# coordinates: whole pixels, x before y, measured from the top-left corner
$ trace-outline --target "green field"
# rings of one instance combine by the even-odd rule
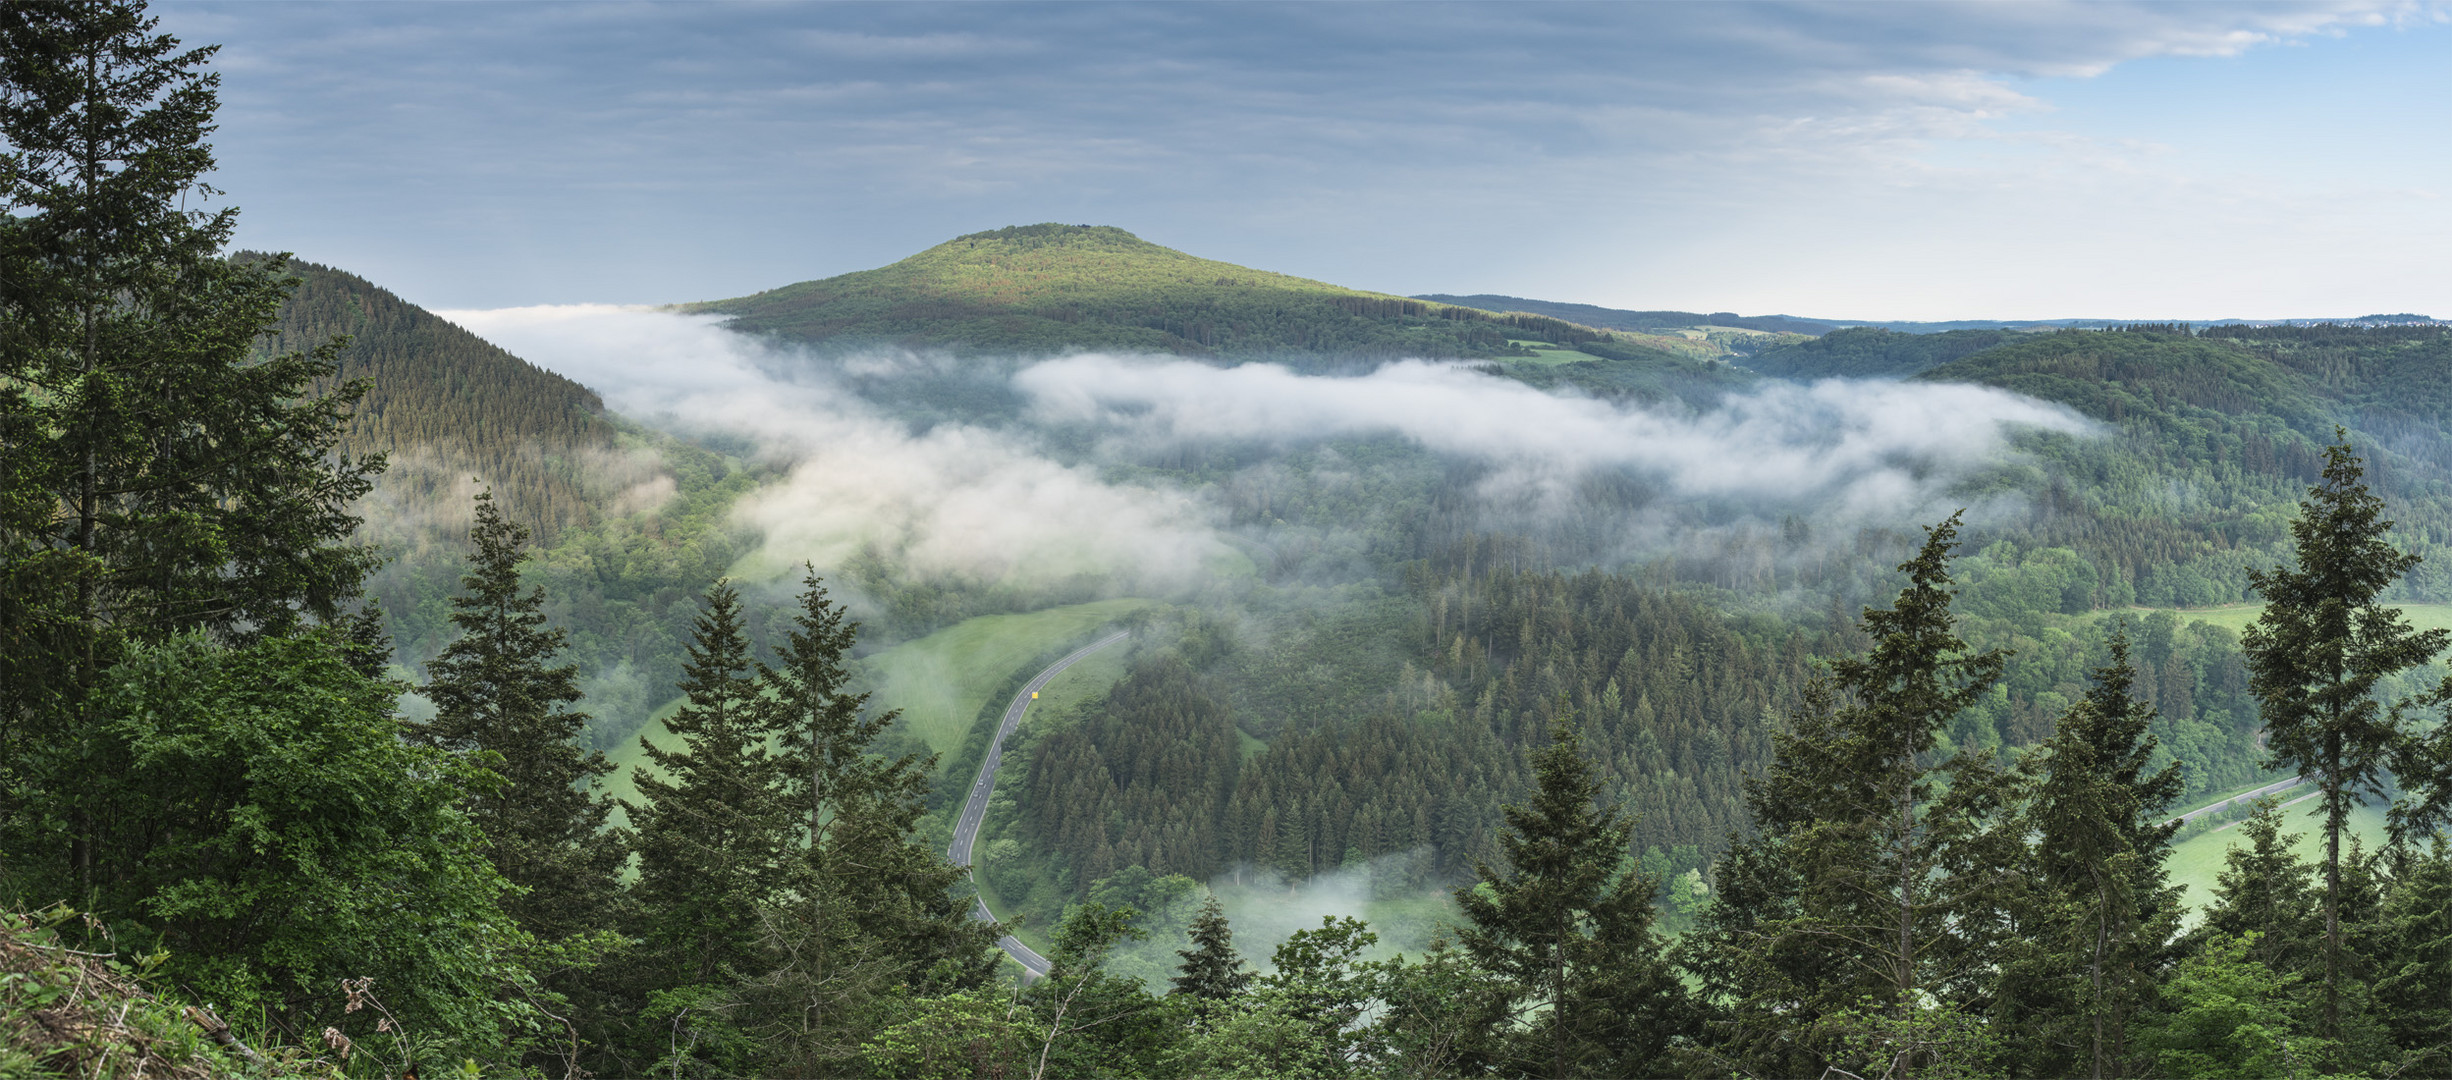
[[[1506,363],[1545,365],[1553,365],[1592,361],[1596,359],[1592,354],[1573,349],[1563,348],[1548,342],[1525,340],[1510,340],[1509,345],[1533,351],[1534,355],[1530,357],[1511,357],[1506,359]]]
[[[2261,614],[2263,603],[2242,603],[2215,607],[2167,609],[2131,608],[2118,612],[2101,613],[2108,615],[2126,613],[2139,618],[2160,609],[2169,611],[2181,619],[2183,623],[2200,621],[2240,633]],[[2405,603],[2397,605],[2409,623],[2419,629],[2452,628],[2452,604],[2432,603]]]
[[[2235,845],[2246,843],[2240,827],[2235,823],[2175,845],[2167,863],[2173,883],[2188,886],[2182,900],[2190,909],[2189,921],[2194,924],[2204,907],[2211,903],[2218,875],[2225,866],[2224,854]],[[2300,833],[2294,849],[2303,860],[2320,861],[2323,851],[2322,818],[2315,799],[2293,802],[2286,808],[2284,834]],[[2363,839],[2368,850],[2375,850],[2383,840],[2384,816],[2380,808],[2369,806],[2354,811],[2350,819],[2350,833]],[[2301,799],[2305,786],[2285,794],[2290,799]]]
[[[975,617],[926,637],[883,650],[862,661],[875,688],[874,704],[881,708],[902,708],[909,730],[941,754],[958,750],[989,696],[1013,674],[1051,649],[1154,603],[1140,598],[1120,598],[1020,614]],[[1041,706],[1061,711],[1104,690],[1122,676],[1126,650],[1121,645],[1081,661],[1043,689]],[[617,798],[637,799],[632,772],[645,757],[636,738],[607,753],[617,768],[607,779],[607,790]],[[657,709],[640,734],[666,750],[676,745],[662,722],[683,703],[678,697]]]
[[[1018,614],[975,617],[930,635],[871,655],[865,662],[876,689],[877,707],[902,709],[907,729],[932,749],[949,755],[960,748],[987,700],[1008,678],[1055,646],[1071,641],[1155,603],[1141,598],[1121,598]],[[1095,671],[1112,671],[1108,684],[1122,669],[1106,667],[1114,658],[1102,657],[1100,665],[1077,680],[1059,679],[1042,693],[1082,696]]]

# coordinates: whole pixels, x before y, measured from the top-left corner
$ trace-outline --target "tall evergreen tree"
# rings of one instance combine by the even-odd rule
[[[737,988],[743,1027],[758,1039],[769,1071],[799,1075],[834,1074],[852,1067],[878,1016],[878,1002],[897,992],[938,994],[982,987],[998,965],[994,925],[976,921],[954,890],[966,873],[917,836],[934,756],[885,759],[871,752],[876,739],[900,714],[894,710],[866,715],[868,694],[850,692],[849,652],[859,632],[812,570],[804,579],[799,612],[776,652],[776,664],[756,664],[756,728],[776,747],[767,791],[784,860],[760,923],[760,969]]]
[[[606,926],[628,852],[625,836],[606,827],[612,803],[601,791],[601,779],[613,769],[603,754],[578,745],[589,717],[568,707],[581,699],[574,664],[551,665],[568,640],[564,630],[546,625],[542,587],[522,588],[519,566],[530,533],[524,525],[504,519],[488,491],[475,497],[474,554],[450,617],[463,634],[429,664],[428,696],[438,712],[415,730],[419,740],[444,749],[478,756],[500,780],[472,793],[471,814],[491,844],[495,864],[507,880],[527,891],[505,905],[522,926],[550,941]]]
[[[330,348],[262,360],[253,351],[291,284],[278,260],[241,265],[221,258],[236,212],[190,210],[190,199],[207,195],[217,77],[203,70],[213,48],[186,49],[130,0],[0,5],[0,286],[0,568],[0,792],[0,817],[63,823],[12,847],[12,859],[61,866],[73,893],[135,853],[98,853],[97,838],[110,831],[82,778],[123,768],[94,711],[95,687],[127,646],[198,629],[233,639],[276,636],[338,615],[376,560],[347,539],[357,523],[346,511],[382,463],[332,454],[355,387],[316,397],[308,387],[333,371]]]
[[[642,749],[654,771],[637,775],[640,802],[625,804],[636,833],[640,859],[636,893],[644,914],[643,935],[659,962],[666,985],[715,986],[756,973],[762,914],[781,896],[790,875],[791,850],[797,839],[798,808],[785,804],[776,756],[771,751],[735,588],[720,580],[707,592],[680,686],[687,700],[664,724],[681,746],[667,750],[642,737]]]
[[[1829,677],[1809,689],[1788,730],[1775,736],[1775,762],[1747,795],[1765,823],[1757,840],[1733,852],[1720,896],[1743,907],[1706,918],[1698,966],[1724,1005],[1739,1011],[1723,1045],[1756,1060],[1793,1051],[1761,1045],[1761,1028],[1818,1029],[1814,1054],[1882,1055],[1884,1071],[1906,1076],[1928,1061],[1969,1052],[1949,1042],[1970,1026],[1956,1011],[1979,999],[2005,933],[2002,894],[2024,852],[2023,837],[2006,812],[2010,791],[1988,752],[1966,752],[1942,764],[1928,760],[1943,729],[1999,680],[2004,652],[1972,652],[1954,631],[1947,565],[1960,518],[1934,525],[1916,557],[1898,568],[1910,579],[1890,610],[1867,609],[1860,625],[1873,644],[1868,654],[1831,660]]]
[[[1660,1071],[1669,1044],[1688,1025],[1688,1003],[1684,989],[1663,958],[1663,944],[1653,927],[1653,896],[1660,884],[1637,869],[1628,846],[1633,826],[1617,808],[1601,805],[1602,781],[1582,750],[1579,728],[1563,718],[1553,724],[1548,744],[1534,754],[1535,787],[1528,805],[1505,807],[1508,830],[1499,840],[1508,868],[1478,867],[1479,882],[1455,893],[1470,924],[1460,929],[1460,941],[1476,961],[1513,983],[1523,1027],[1513,1069],[1522,1074],[1553,1077],[1654,1075]]]
[[[1189,937],[1194,949],[1176,951],[1182,962],[1178,975],[1171,980],[1173,994],[1186,995],[1204,1002],[1226,1001],[1239,994],[1250,982],[1251,973],[1243,970],[1243,962],[1233,947],[1231,927],[1217,898],[1213,894],[1205,902],[1190,927]]]
[[[2033,914],[2025,920],[2021,946],[2031,964],[2007,974],[2026,991],[2003,990],[1998,1012],[2001,1023],[2040,1031],[2019,1056],[2033,1076],[2126,1075],[2126,1035],[2167,960],[2183,909],[2163,867],[2177,823],[2166,812],[2184,784],[2177,762],[2149,773],[2158,742],[2148,732],[2154,709],[2133,697],[2135,674],[2124,627],[2110,639],[2110,663],[2096,670],[2094,688],[2060,719],[2051,738],[2020,764],[2034,786],[2025,808],[2032,862]]]
[[[2322,481],[2311,489],[2292,528],[2296,566],[2249,571],[2250,581],[2268,603],[2242,640],[2269,750],[2268,768],[2292,768],[2313,781],[2325,812],[2323,986],[2322,1033],[2339,1039],[2344,968],[2342,924],[2342,836],[2354,805],[2384,790],[2390,762],[2412,740],[2401,708],[2385,709],[2374,695],[2381,678],[2427,663],[2452,640],[2452,630],[2418,631],[2378,600],[2382,593],[2421,561],[2389,544],[2383,501],[2366,486],[2361,460],[2344,439],[2326,449]]]

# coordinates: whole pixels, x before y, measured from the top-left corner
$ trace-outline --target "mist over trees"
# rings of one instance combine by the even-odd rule
[[[970,869],[942,854],[989,729],[971,723],[944,750],[875,698],[859,650],[1000,613],[1103,597],[1104,582],[919,581],[878,548],[776,585],[727,576],[750,551],[728,508],[771,475],[708,446],[666,441],[653,509],[602,507],[554,456],[646,443],[571,384],[515,371],[353,279],[227,249],[235,211],[199,211],[218,78],[133,2],[0,6],[0,598],[0,1075],[1346,1077],[2452,1075],[2452,684],[2435,665],[2452,633],[2417,628],[2395,597],[2441,598],[2447,495],[2435,329],[2137,327],[2114,333],[1936,335],[1909,348],[1867,331],[1787,347],[1788,362],[1979,382],[2070,404],[2105,429],[2038,428],[1937,493],[1989,505],[1912,532],[1687,506],[1712,548],[1613,562],[1612,532],[1670,502],[1628,471],[1584,476],[1567,517],[1499,528],[1479,501],[1498,469],[1364,432],[1281,451],[1228,441],[1161,443],[1130,469],[1212,485],[1237,571],[1136,609],[1112,683],[1017,733]],[[1013,246],[1070,273],[1027,331],[1124,308],[1065,252],[1101,247],[1172,274],[1137,325],[1189,350],[1317,345],[1301,311],[1256,314],[1278,292],[1336,316],[1338,360],[1433,339],[1572,372],[1518,379],[1663,402],[1674,364],[1548,316],[1497,316],[1220,268],[1115,233],[1047,226],[968,237],[896,271],[969,289]],[[402,571],[358,531],[387,450],[478,463],[500,486],[467,499],[466,545]],[[2183,809],[2294,775],[2322,812],[2322,857],[2306,859],[2281,805],[2254,804],[2200,914],[2175,879]],[[1269,943],[1228,913],[1238,889],[1294,895],[1330,880],[1414,913],[1422,941],[1341,912]],[[869,331],[912,316],[835,281],[740,302],[779,327],[850,310]],[[2246,635],[2131,605],[2264,600]],[[1010,931],[1044,946],[1051,970],[1025,979],[996,945]],[[647,741],[594,714],[667,702]],[[624,690],[589,691],[603,657],[631,661]],[[435,372],[495,371],[475,389],[411,385]],[[1679,386],[1740,386],[1757,376],[1723,363]],[[1070,464],[1118,465],[1077,430]],[[983,707],[989,727],[1033,663]],[[2371,845],[2352,818],[2390,807]]]

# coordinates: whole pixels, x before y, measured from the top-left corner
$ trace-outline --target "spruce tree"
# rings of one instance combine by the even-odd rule
[[[2387,897],[2379,921],[2378,971],[2372,994],[2382,1021],[2402,1050],[2452,1054],[2452,841],[2438,835],[2424,852],[2407,855]],[[2432,1064],[2440,1071],[2452,1071],[2452,1063],[2438,1056]]]
[[[2031,964],[2005,973],[2011,983],[2030,978],[2022,994],[2005,987],[1998,1010],[2003,1024],[2042,1030],[2021,1056],[2033,1075],[2123,1075],[2127,1056],[2125,1034],[2151,996],[2155,974],[2164,967],[2182,915],[2176,888],[2168,884],[2164,864],[2177,823],[2166,812],[2184,784],[2176,762],[2149,773],[2158,741],[2147,732],[2155,711],[2133,697],[2135,674],[2124,626],[2110,639],[2110,662],[2096,671],[2093,689],[2059,720],[2053,736],[2020,764],[2034,789],[2026,802],[2026,831],[2032,838],[2031,896],[2020,942]]]
[[[1981,999],[2007,929],[2006,891],[2024,857],[2023,836],[2007,812],[2013,792],[1986,752],[1965,752],[1946,762],[1929,761],[1941,731],[1999,679],[2006,653],[1972,651],[1954,632],[1947,565],[1960,522],[1957,516],[1931,528],[1917,556],[1898,568],[1910,579],[1890,610],[1866,609],[1860,626],[1873,643],[1869,653],[1830,661],[1828,677],[1810,685],[1788,731],[1774,735],[1775,763],[1747,792],[1761,831],[1729,857],[1718,897],[1731,911],[1706,916],[1696,963],[1720,1004],[1736,1013],[1720,1044],[1755,1061],[1781,1060],[1792,1069],[1799,1042],[1767,1028],[1808,1032],[1813,1058],[1882,1057],[1881,1071],[1909,1076],[1926,1062],[1973,1053],[1962,1038],[1971,1021],[1958,1011]]]
[[[1530,804],[1504,807],[1507,829],[1499,841],[1508,868],[1477,865],[1478,883],[1454,894],[1470,924],[1460,929],[1460,942],[1478,963],[1512,984],[1520,1026],[1515,1068],[1528,1074],[1553,1077],[1656,1075],[1668,1044],[1689,1022],[1684,989],[1663,958],[1663,944],[1653,927],[1653,896],[1659,884],[1636,868],[1629,847],[1633,824],[1616,808],[1601,805],[1602,780],[1582,750],[1579,728],[1563,716],[1551,726],[1548,743],[1533,755],[1535,785]]]
[[[49,896],[87,891],[143,852],[98,850],[100,837],[117,829],[90,800],[85,778],[126,768],[93,708],[102,673],[132,645],[202,630],[232,642],[280,635],[339,616],[377,560],[347,540],[358,522],[346,510],[382,464],[334,453],[355,385],[318,397],[310,387],[335,371],[331,349],[262,358],[255,349],[291,285],[278,259],[242,264],[221,258],[236,212],[190,209],[206,196],[218,77],[203,70],[214,49],[185,49],[134,1],[0,4],[0,333],[0,621],[0,821],[37,830],[9,844],[16,871],[65,879]]]
[[[2248,844],[2229,848],[2204,920],[2211,931],[2243,940],[2255,936],[2247,955],[2281,976],[2307,975],[2321,967],[2322,933],[2310,880],[2311,866],[2292,850],[2302,834],[2283,833],[2283,814],[2278,801],[2266,798],[2238,828]]]
[[[790,852],[797,839],[797,808],[785,804],[778,760],[770,750],[736,590],[720,580],[706,594],[679,685],[687,700],[663,725],[682,745],[669,751],[642,737],[642,749],[653,771],[641,770],[636,779],[641,801],[625,804],[637,835],[639,874],[635,889],[644,917],[643,934],[670,985],[713,986],[756,973],[762,914],[779,899],[791,873]]]
[[[2375,697],[2379,680],[2430,661],[2452,638],[2452,630],[2417,631],[2378,598],[2421,560],[2390,545],[2383,501],[2365,484],[2362,465],[2339,428],[2342,441],[2326,448],[2322,482],[2311,488],[2292,527],[2296,566],[2249,571],[2250,581],[2268,603],[2242,640],[2266,738],[2269,768],[2293,769],[2313,782],[2325,814],[2322,1033],[2339,1039],[2344,969],[2342,926],[2342,836],[2354,805],[2386,789],[2390,763],[2413,740],[2401,708],[2386,709]]]
[[[868,694],[850,691],[849,652],[859,632],[812,570],[804,579],[797,615],[772,664],[756,664],[757,727],[776,749],[770,791],[784,862],[760,928],[761,969],[738,988],[744,1028],[758,1036],[771,1072],[802,1075],[836,1074],[852,1066],[881,1002],[896,993],[944,994],[983,986],[996,970],[995,926],[977,921],[955,891],[965,872],[917,835],[934,756],[879,757],[873,751],[875,740],[900,714],[892,710],[867,714]]]
[[[415,730],[416,739],[447,750],[476,756],[500,781],[471,792],[470,813],[490,842],[494,863],[507,880],[527,891],[505,904],[519,924],[549,941],[607,926],[628,849],[622,833],[606,828],[612,802],[601,793],[601,779],[613,768],[602,753],[580,748],[588,714],[568,708],[581,699],[574,664],[551,664],[567,643],[566,631],[546,625],[542,587],[523,588],[519,566],[530,533],[524,525],[504,519],[488,491],[475,497],[474,552],[450,617],[462,635],[430,663],[426,692],[437,714]]]
[[[1171,980],[1173,994],[1189,996],[1203,1002],[1219,1002],[1233,998],[1249,984],[1252,974],[1244,970],[1242,959],[1233,947],[1231,928],[1219,901],[1213,894],[1205,902],[1188,929],[1192,950],[1176,950],[1181,962],[1178,975]]]

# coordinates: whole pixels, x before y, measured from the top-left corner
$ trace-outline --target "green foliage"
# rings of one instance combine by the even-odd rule
[[[2323,929],[2310,879],[2310,865],[2292,851],[2299,834],[2283,834],[2280,804],[2271,798],[2258,801],[2257,810],[2239,826],[2249,845],[2229,849],[2205,921],[2210,930],[2246,942],[2253,958],[2277,975],[2298,976],[2321,971]]]
[[[1861,625],[1871,649],[1829,662],[1829,679],[1810,687],[1788,730],[1775,736],[1777,759],[1747,792],[1757,835],[1731,850],[1714,882],[1717,900],[1689,954],[1721,1016],[1714,1053],[1752,1068],[1793,1069],[1840,1055],[1897,1060],[1905,1069],[1963,1059],[1970,1050],[1942,1039],[1983,995],[2002,940],[2007,936],[2005,887],[2024,858],[2024,823],[2013,816],[2012,791],[1984,753],[1934,762],[1930,755],[1955,716],[1984,698],[2004,667],[2001,653],[1972,651],[1953,631],[1948,563],[1958,527],[1956,516],[1932,528],[1916,557],[1899,568],[1909,581],[1891,608],[1865,611]],[[1813,1035],[1794,1042],[1763,1028]]]
[[[769,746],[762,699],[753,674],[736,590],[720,581],[707,592],[681,686],[688,700],[665,724],[682,744],[676,751],[645,747],[659,775],[638,777],[641,801],[625,806],[636,831],[639,858],[636,894],[642,909],[642,934],[670,984],[715,984],[721,976],[753,973],[760,907],[783,893],[798,807],[785,803],[779,759]]]
[[[2387,765],[2412,737],[2399,707],[2388,710],[2375,698],[2378,681],[2432,660],[2452,639],[2452,630],[2417,631],[2379,601],[2382,592],[2421,561],[2388,543],[2383,501],[2368,489],[2361,464],[2345,440],[2326,449],[2323,481],[2311,490],[2292,529],[2297,565],[2249,573],[2268,605],[2242,641],[2273,765],[2311,777],[2326,810],[2324,990],[2326,999],[2324,1035],[2340,1038],[2339,1003],[2343,978],[2341,835],[2361,792],[2381,793]]]
[[[391,711],[398,686],[367,679],[320,633],[224,649],[192,637],[137,648],[111,672],[100,702],[115,760],[87,779],[101,827],[94,908],[109,917],[123,947],[169,949],[164,975],[240,1017],[266,1016],[289,1032],[335,1027],[362,1041],[375,1036],[375,1016],[350,1014],[335,987],[341,978],[373,977],[408,1029],[444,1052],[497,1062],[537,1016],[519,993],[534,987],[520,964],[531,943],[500,909],[506,883],[486,861],[480,832],[463,808],[463,790],[499,782],[464,759],[409,742]]]
[[[2255,958],[2264,949],[2255,934],[2216,937],[2201,951],[2184,960],[2164,991],[2168,1004],[2138,1031],[2137,1046],[2152,1064],[2150,1075],[2189,1078],[2266,1078],[2318,1076],[2327,1045],[2305,1035],[2289,1009],[2290,988],[2298,976],[2278,974]]]
[[[1812,339],[1765,349],[1746,362],[1754,370],[1768,375],[1801,380],[1828,378],[1899,378],[1916,375],[2016,339],[2021,335],[2005,330],[1955,330],[1932,334],[1904,333],[1876,327],[1839,328]]]
[[[1209,1002],[1227,1001],[1238,995],[1251,980],[1251,973],[1244,971],[1241,957],[1234,950],[1231,928],[1217,899],[1207,898],[1189,930],[1193,949],[1176,951],[1182,962],[1178,975],[1172,979],[1172,993],[1194,997]]]
[[[70,864],[79,890],[91,883],[95,823],[75,765],[36,765],[101,752],[75,746],[102,728],[91,706],[102,673],[127,646],[201,629],[235,638],[284,634],[340,615],[373,560],[344,541],[356,524],[347,509],[382,463],[333,456],[352,389],[315,397],[308,388],[334,369],[329,349],[260,359],[252,349],[288,288],[277,263],[235,264],[218,258],[236,213],[186,210],[188,196],[203,193],[217,80],[201,70],[212,49],[185,50],[134,3],[16,6],[0,10],[0,133],[9,151],[0,178],[0,395],[0,524],[0,776],[13,791],[7,812],[57,814],[75,821],[65,848],[36,857]]]
[[[1652,928],[1652,899],[1660,883],[1636,870],[1628,848],[1632,827],[1619,809],[1599,804],[1603,784],[1581,747],[1581,730],[1569,719],[1554,720],[1548,744],[1533,756],[1535,779],[1530,803],[1505,807],[1507,830],[1499,839],[1506,869],[1477,866],[1478,883],[1454,894],[1469,924],[1460,930],[1461,941],[1474,960],[1511,985],[1518,1028],[1502,1068],[1511,1073],[1555,1077],[1657,1074],[1671,1044],[1689,1023],[1685,992],[1663,957],[1663,943]]]
[[[2168,814],[2183,785],[2176,764],[2150,769],[2158,746],[2148,731],[2154,711],[2131,696],[2136,677],[2124,627],[2113,637],[2110,663],[2096,672],[2095,687],[2061,718],[2052,737],[2019,763],[2020,776],[2032,785],[2024,802],[2029,848],[2028,893],[2013,902],[2017,931],[2008,941],[1994,1016],[2022,1072],[2038,1075],[2119,1075],[2127,1061],[2126,1035],[2140,1009],[2153,998],[2154,974],[2168,964],[2182,913],[2177,889],[2168,884],[2164,866],[2177,824]]]
[[[861,1047],[863,1062],[875,1075],[913,1080],[967,1080],[978,1077],[1013,1078],[1028,1075],[1038,1043],[1027,1017],[1010,992],[974,990],[915,1000],[902,1011],[902,1017]]]
[[[470,814],[484,833],[496,868],[521,892],[506,905],[522,927],[551,941],[603,926],[618,897],[618,878],[629,856],[625,834],[606,829],[612,805],[600,792],[601,778],[612,769],[601,752],[584,751],[578,743],[588,716],[568,709],[582,697],[575,685],[576,665],[548,666],[567,640],[563,630],[546,627],[542,588],[522,590],[519,566],[529,530],[502,517],[488,492],[477,496],[474,560],[463,580],[464,594],[454,597],[452,620],[464,634],[433,661],[425,693],[438,709],[433,719],[414,728],[419,741],[462,756],[498,778],[470,793]]]

